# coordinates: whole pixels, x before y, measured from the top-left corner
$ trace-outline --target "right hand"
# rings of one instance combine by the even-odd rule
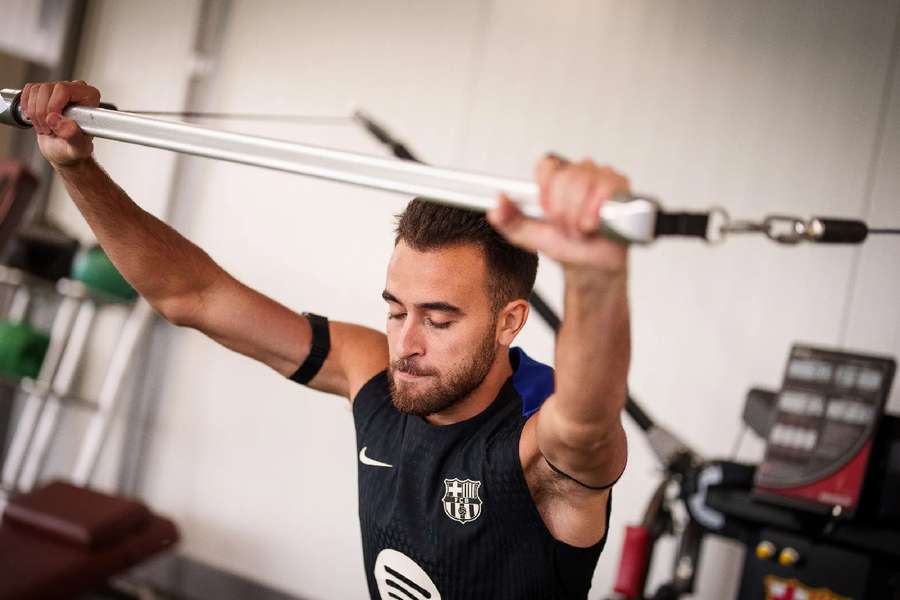
[[[63,116],[62,112],[69,104],[97,107],[101,98],[99,90],[82,81],[62,81],[47,83],[29,83],[23,88],[20,104],[22,112],[30,119],[37,134],[38,146],[43,156],[55,167],[61,167],[74,165],[90,157],[93,151],[92,138],[83,132],[73,120]]]

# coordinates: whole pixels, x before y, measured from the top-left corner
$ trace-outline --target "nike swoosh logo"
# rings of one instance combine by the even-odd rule
[[[393,465],[372,459],[366,456],[367,447],[363,447],[360,451],[359,456],[360,463],[371,466],[385,467],[392,468]]]

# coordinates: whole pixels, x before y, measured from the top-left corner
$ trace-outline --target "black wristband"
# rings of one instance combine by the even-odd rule
[[[330,351],[330,337],[328,319],[312,313],[303,313],[311,325],[312,333],[312,339],[309,353],[307,357],[294,374],[289,377],[293,381],[304,385],[313,379],[320,370]]]

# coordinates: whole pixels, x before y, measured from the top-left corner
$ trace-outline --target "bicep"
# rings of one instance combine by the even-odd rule
[[[191,318],[190,325],[226,347],[265,364],[285,377],[291,376],[306,359],[309,354],[312,342],[312,329],[307,318],[231,277],[226,275],[216,285],[205,291],[195,310],[196,314]],[[384,334],[361,326],[338,322],[330,322],[331,349],[321,369],[307,385],[314,389],[351,398],[365,382],[387,365],[387,346]]]

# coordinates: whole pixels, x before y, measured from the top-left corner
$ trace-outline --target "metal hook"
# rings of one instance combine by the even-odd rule
[[[781,244],[794,245],[806,239],[807,229],[807,224],[803,221],[795,217],[780,215],[768,215],[763,222],[764,231],[765,235],[770,239]]]
[[[724,242],[727,233],[731,225],[730,215],[723,207],[715,206],[709,210],[709,217],[705,239],[706,242],[711,245],[718,245]]]

